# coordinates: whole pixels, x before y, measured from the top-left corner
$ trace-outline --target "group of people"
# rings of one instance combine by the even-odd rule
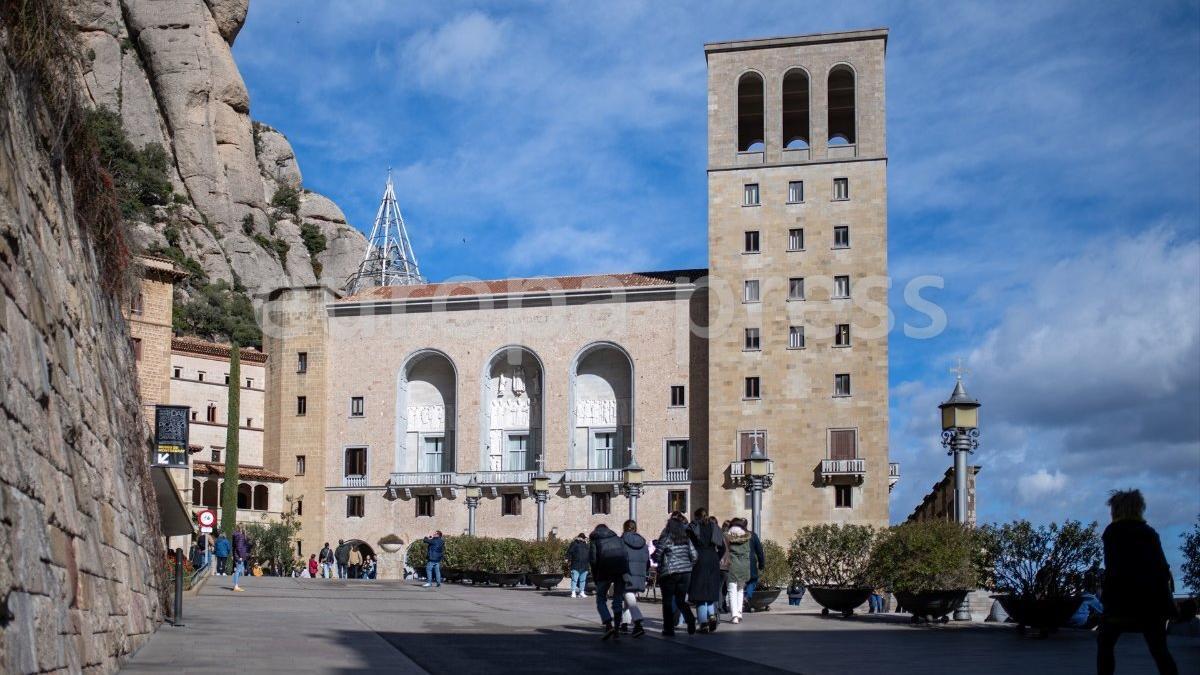
[[[216,561],[214,575],[219,576],[233,575],[233,591],[240,592],[245,591],[239,584],[240,578],[250,570],[253,543],[247,535],[244,525],[235,525],[231,538],[223,532],[216,533],[215,539],[207,534],[202,534],[193,545],[193,560],[200,560],[200,565],[209,564],[214,557]],[[261,567],[255,565],[252,573],[257,576],[262,576]]]
[[[690,634],[716,632],[723,604],[735,625],[742,622],[744,600],[753,594],[760,570],[765,566],[764,550],[758,536],[750,530],[745,519],[737,518],[721,523],[702,508],[696,510],[691,521],[681,512],[673,512],[657,539],[650,543],[639,534],[636,521],[626,520],[619,535],[601,523],[589,535],[579,534],[568,549],[568,560],[571,576],[571,598],[587,597],[586,585],[589,572],[595,582],[597,611],[604,626],[603,640],[616,639],[632,625],[632,637],[645,635],[642,613],[636,596],[646,591],[652,569],[656,570],[656,582],[662,591],[663,636],[672,636],[682,621]]]
[[[311,554],[307,561],[297,560],[291,576],[300,578],[348,579],[376,579],[378,571],[378,559],[372,554],[364,554],[358,545],[339,540],[337,548],[332,548],[327,541],[317,554]]]

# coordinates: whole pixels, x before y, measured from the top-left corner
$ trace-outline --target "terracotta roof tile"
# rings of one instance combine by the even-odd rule
[[[172,339],[172,350],[221,357],[227,359],[231,357],[231,346],[227,344],[216,343],[189,336],[177,336]],[[241,348],[240,352],[241,360],[253,363],[265,363],[267,359],[267,354],[252,348]]]
[[[520,278],[493,280],[464,280],[404,286],[376,287],[342,299],[337,302],[363,302],[448,297],[536,293],[562,291],[638,288],[674,285],[678,283],[692,283],[707,275],[707,269],[686,269],[651,272],[621,273],[606,275],[590,275]]]
[[[239,466],[239,479],[275,482],[286,482],[289,478],[260,467]],[[198,475],[211,475],[219,477],[223,477],[225,473],[225,468],[223,464],[203,461],[193,461],[193,474]]]

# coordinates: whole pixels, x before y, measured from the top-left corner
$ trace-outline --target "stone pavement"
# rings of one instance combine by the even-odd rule
[[[252,578],[245,580],[246,593],[230,593],[228,577],[210,578],[197,597],[185,599],[184,627],[165,626],[125,665],[124,672],[229,673],[360,672],[370,670],[403,673],[560,673],[569,671],[643,673],[886,673],[896,675],[949,672],[961,664],[961,672],[982,675],[993,673],[1094,673],[1094,634],[1082,631],[1064,631],[1045,640],[1021,638],[1012,626],[976,623],[916,628],[897,615],[830,618],[777,603],[774,611],[749,615],[740,626],[724,623],[715,635],[658,636],[660,605],[646,602],[648,635],[637,641],[624,636],[617,645],[600,642],[593,600],[571,599],[566,593],[451,585],[429,590],[408,582]],[[1119,672],[1134,674],[1156,672],[1139,635],[1124,637],[1118,647]],[[1182,673],[1200,673],[1200,639],[1171,638],[1171,648]]]

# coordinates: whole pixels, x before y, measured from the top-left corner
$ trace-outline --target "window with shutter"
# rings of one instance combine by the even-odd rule
[[[830,458],[836,460],[842,460],[857,459],[856,430],[832,430],[830,433]]]
[[[739,459],[744,460],[750,458],[756,439],[759,448],[764,455],[768,454],[767,445],[766,432],[761,430],[739,432]]]

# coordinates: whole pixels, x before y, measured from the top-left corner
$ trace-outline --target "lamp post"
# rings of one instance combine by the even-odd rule
[[[538,457],[539,471],[533,478],[533,486],[535,498],[537,505],[537,540],[541,541],[545,539],[545,506],[548,499],[550,481],[549,476],[545,474],[543,466],[544,462],[544,458]]]
[[[473,475],[465,488],[465,499],[468,509],[469,516],[468,527],[468,532],[469,536],[475,536],[476,532],[475,520],[476,510],[479,504],[482,494],[482,490],[477,483]]]
[[[632,445],[629,449],[630,455],[630,462],[623,470],[623,487],[629,501],[629,520],[637,521],[637,502],[642,493],[644,477],[644,469],[636,461]]]
[[[759,444],[757,435],[755,436],[749,458],[745,460],[746,468],[745,488],[750,494],[751,498],[752,520],[751,527],[761,540],[765,535],[761,529],[762,496],[764,491],[770,487],[773,481],[771,470],[771,463]]]
[[[954,458],[955,495],[954,493],[955,521],[964,525],[968,523],[968,479],[967,456],[978,447],[978,411],[981,403],[968,395],[962,381],[962,375],[968,372],[962,366],[960,358],[958,365],[952,370],[957,376],[955,387],[950,397],[939,406],[942,420],[942,444]],[[969,608],[966,599],[954,612],[954,620],[970,620]]]

